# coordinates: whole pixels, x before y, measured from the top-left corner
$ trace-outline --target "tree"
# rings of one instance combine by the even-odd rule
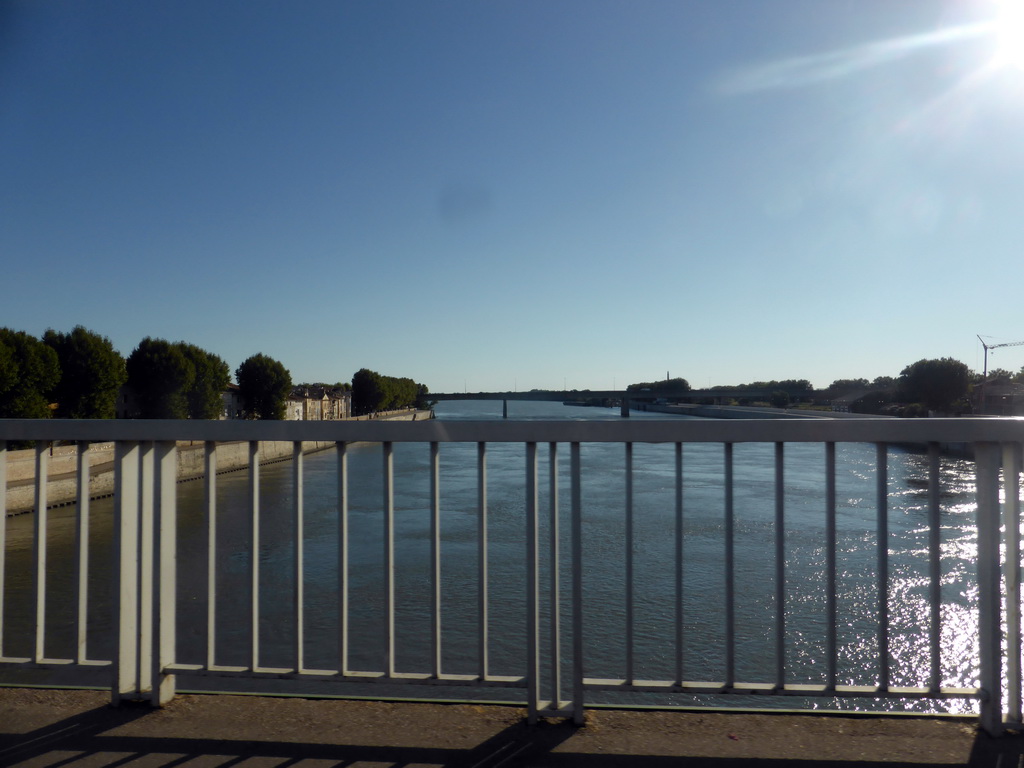
[[[61,378],[53,393],[57,406],[56,415],[61,418],[84,419],[110,419],[115,417],[116,402],[120,389],[128,379],[125,359],[114,348],[110,340],[79,325],[68,334],[49,329],[44,333],[43,342],[55,351],[62,373]]]
[[[193,345],[181,342],[178,346],[185,357],[193,367],[194,375],[192,383],[185,391],[188,417],[192,419],[219,419],[224,407],[223,394],[230,382],[230,374],[228,364],[218,356]]]
[[[383,409],[386,397],[385,384],[380,373],[364,368],[354,374],[352,380],[352,404],[353,412],[358,415],[368,414]]]
[[[27,333],[0,327],[0,418],[49,418],[51,414],[50,404],[52,392],[61,379],[61,370],[57,356],[53,349]]]
[[[261,354],[256,354],[244,361],[236,370],[236,379],[238,383],[240,395],[249,419],[279,420],[284,418],[286,409],[286,399],[292,387],[290,374],[279,361]]]
[[[435,402],[429,399],[429,390],[427,386],[423,384],[417,384],[416,408],[423,410],[431,408]]]
[[[898,382],[900,397],[904,402],[922,404],[931,411],[949,411],[955,402],[967,395],[970,373],[968,367],[963,363],[951,358],[941,359],[922,359],[907,367],[901,372]]]
[[[421,396],[427,394],[427,388],[408,377],[399,378],[382,375],[374,371],[363,368],[354,374],[351,387],[353,413],[360,415],[383,410],[399,409],[416,406]]]
[[[870,383],[862,377],[857,379],[839,379],[832,382],[826,390],[830,397],[840,397],[846,393],[867,389]]]
[[[788,392],[780,389],[772,392],[769,401],[771,406],[775,408],[787,408],[790,404],[790,396]]]
[[[1008,384],[1014,381],[1014,374],[1006,369],[997,368],[988,372],[988,377],[984,382],[995,384]]]
[[[192,386],[195,378],[195,368],[183,352],[180,344],[173,344],[164,340],[145,337],[127,359],[128,386],[137,400],[138,410],[136,415],[140,418],[169,419],[183,419],[188,417],[189,412],[187,392]]]

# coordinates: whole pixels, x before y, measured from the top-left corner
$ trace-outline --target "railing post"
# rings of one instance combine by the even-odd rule
[[[176,573],[177,553],[176,532],[177,524],[176,501],[177,459],[176,443],[172,441],[157,442],[155,449],[153,545],[153,636],[151,705],[160,707],[174,698],[176,684],[175,675],[164,673],[165,668],[176,661]]]
[[[395,605],[394,570],[394,521],[393,442],[384,442],[382,446],[383,464],[384,559],[384,583],[385,625],[384,650],[384,667],[389,678],[395,675]]]
[[[349,643],[349,551],[348,488],[348,459],[347,442],[337,442],[338,550],[338,609],[339,613],[338,626],[338,669],[343,676],[348,673]]]
[[[113,662],[112,703],[115,707],[124,699],[132,700],[139,698],[138,659],[139,615],[138,593],[139,553],[138,543],[139,513],[139,448],[137,443],[120,441],[115,444],[114,563],[114,588],[116,612],[115,653]]]
[[[481,680],[485,680],[489,674],[489,595],[488,582],[489,578],[488,557],[487,471],[487,446],[485,442],[477,442],[477,509],[478,531],[477,545],[478,559],[478,592],[477,596],[478,608],[478,658],[479,668],[478,675]]]
[[[44,660],[45,653],[46,586],[47,574],[48,506],[47,500],[48,472],[48,445],[40,440],[35,447],[35,502],[34,525],[34,576],[33,581],[35,593],[34,608],[35,641],[33,657],[36,664]]]
[[[304,482],[304,464],[303,445],[301,441],[294,441],[292,455],[293,495],[293,547],[294,559],[293,606],[295,631],[293,665],[296,673],[301,673],[305,667],[305,608],[304,604],[305,586],[304,582],[305,564]]]
[[[980,705],[980,726],[991,735],[999,735],[1003,732],[1001,690],[1001,643],[1000,610],[999,483],[1000,447],[997,443],[985,442],[975,444],[976,473],[977,529],[978,533],[977,556],[978,581],[980,686],[982,694]]]
[[[430,442],[430,531],[431,611],[432,631],[431,636],[432,676],[438,679],[442,673],[442,623],[441,619],[442,587],[441,571],[440,480],[440,451],[438,442]]]
[[[4,657],[4,615],[5,575],[6,571],[5,567],[7,511],[6,503],[7,495],[7,463],[8,457],[6,441],[0,439],[0,496],[3,500],[3,510],[0,510],[0,658]]]
[[[260,442],[251,440],[248,445],[248,469],[249,473],[247,495],[248,493],[250,535],[249,580],[250,589],[249,622],[248,635],[250,652],[249,657],[250,668],[254,671],[260,667],[260,562],[261,542],[260,511]]]
[[[84,663],[88,657],[87,650],[89,547],[89,536],[90,500],[89,496],[90,474],[90,444],[86,441],[80,441],[76,447],[77,484],[76,493],[77,512],[75,550],[75,577],[77,588],[76,635],[76,648],[75,659],[78,664]]]
[[[573,646],[572,701],[573,720],[576,725],[584,725],[584,653],[583,630],[582,531],[581,465],[580,442],[572,442],[570,448],[571,502],[572,589],[572,642]]]
[[[551,705],[554,710],[560,710],[562,705],[561,694],[561,631],[560,620],[561,612],[559,560],[559,528],[558,475],[557,442],[550,442],[549,447],[549,505],[550,519],[549,523],[550,613],[550,653]]]
[[[526,515],[527,545],[526,549],[527,567],[527,669],[528,723],[533,724],[537,723],[540,695],[539,664],[539,636],[538,537],[537,443],[529,441],[526,445]]]
[[[154,546],[155,538],[154,513],[156,484],[154,474],[156,448],[153,442],[140,443],[139,508],[139,533],[138,542],[139,560],[138,609],[139,613],[138,626],[138,688],[140,692],[152,692],[155,643],[154,627],[155,623],[154,604]]]
[[[1022,723],[1021,634],[1021,595],[1020,582],[1021,560],[1020,531],[1020,474],[1022,452],[1020,443],[1006,443],[1003,447],[1005,558],[1004,573],[1006,601],[1007,646],[1006,650],[1008,695],[1006,716],[1008,724],[1019,727]]]
[[[207,596],[206,659],[205,663],[207,670],[216,666],[217,630],[217,492],[217,443],[213,441],[204,441],[204,494],[205,524],[207,532]]]

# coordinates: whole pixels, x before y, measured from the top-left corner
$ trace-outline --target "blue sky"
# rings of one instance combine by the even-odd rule
[[[837,378],[895,375],[919,358],[953,356],[981,370],[980,333],[992,343],[1024,340],[1024,54],[1008,5],[988,0],[528,0],[481,2],[8,1],[0,5],[0,324],[37,334],[80,324],[109,337],[126,357],[144,336],[189,341],[218,354],[233,368],[256,351],[281,359],[296,381],[347,381],[361,366],[423,382],[434,391],[618,387],[671,374],[701,385],[803,377],[822,387]],[[990,367],[1022,368],[1024,346],[990,354]]]

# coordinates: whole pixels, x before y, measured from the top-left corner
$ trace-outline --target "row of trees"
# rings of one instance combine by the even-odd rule
[[[425,385],[417,383],[410,378],[399,378],[383,375],[371,370],[364,368],[355,373],[352,380],[352,408],[354,414],[361,415],[388,410],[392,410],[426,404],[428,389]]]
[[[904,368],[899,377],[880,376],[871,381],[863,378],[834,380],[825,390],[815,391],[808,380],[761,381],[737,385],[709,387],[710,392],[720,391],[768,393],[768,400],[774,406],[783,407],[794,401],[805,400],[832,401],[843,397],[868,396],[874,409],[897,403],[908,405],[903,412],[910,416],[930,412],[964,412],[970,410],[969,396],[972,387],[981,383],[982,375],[973,372],[963,363],[952,358],[920,360]],[[670,391],[689,391],[690,387],[685,379],[674,379],[661,382],[630,384],[626,391],[648,391],[654,394]],[[991,372],[986,380],[988,384],[1024,383],[1024,368],[1016,374],[1000,369]]]
[[[785,392],[792,400],[810,396],[814,391],[813,387],[807,379],[792,380],[786,380],[757,381],[749,383],[734,385],[721,385],[709,387],[709,391],[770,392]]]
[[[141,418],[170,419],[219,419],[224,409],[223,395],[230,382],[229,365],[218,356],[194,345],[183,342],[174,343],[146,337],[126,360],[128,389],[138,398],[132,415]],[[247,358],[234,372],[247,417],[257,419],[284,419],[287,400],[292,387],[290,373],[280,362],[261,353]]]
[[[649,391],[653,393],[668,392],[687,392],[691,390],[691,386],[687,380],[681,377],[678,377],[656,382],[644,382],[627,385],[627,391],[632,392]]]
[[[223,395],[230,382],[230,369],[224,359],[192,344],[145,337],[125,360],[107,338],[79,326],[67,334],[48,329],[41,340],[24,332],[0,327],[0,418],[49,418],[104,419],[116,417],[118,398],[126,384],[132,398],[128,404],[128,415],[139,418],[190,419],[219,419],[223,409]],[[252,418],[283,418],[291,383],[290,374],[280,362],[259,353],[245,360],[235,371],[241,399],[246,405],[246,414]]]
[[[147,337],[142,340],[126,361],[129,387],[135,399],[131,415],[141,418],[166,419],[218,419],[223,409],[223,393],[231,380],[227,363],[218,356],[191,344]]]
[[[219,356],[192,344],[145,337],[125,360],[108,339],[79,325],[67,334],[48,329],[41,340],[24,332],[0,327],[0,418],[48,418],[105,419],[117,416],[117,399],[125,390],[131,395],[123,407],[130,417],[161,419],[219,419],[224,408],[223,395],[231,380],[229,365]],[[284,419],[287,399],[292,389],[291,375],[281,362],[258,353],[245,360],[234,373],[246,417],[262,419]],[[334,387],[353,391],[353,412],[368,413],[425,404],[428,388],[408,378],[395,378],[364,369],[356,372],[351,385],[340,383]]]

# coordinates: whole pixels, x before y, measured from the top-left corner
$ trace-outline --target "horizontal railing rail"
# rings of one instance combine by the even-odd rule
[[[308,421],[281,421],[103,420],[46,420],[0,419],[0,437],[8,441],[40,440],[51,441],[237,441],[440,442],[611,442],[615,443],[730,442],[808,442],[929,443],[1020,442],[1024,437],[1024,418],[849,419],[707,420],[666,420],[551,421]]]
[[[0,489],[6,489],[6,444],[35,441],[35,514],[33,524],[30,639],[9,636],[5,601],[12,598],[5,517],[0,530],[0,667],[111,667],[113,700],[147,698],[158,704],[173,696],[178,675],[460,686],[525,689],[530,714],[581,717],[589,692],[901,699],[965,699],[978,701],[983,726],[992,733],[1021,722],[1020,527],[1020,475],[1024,420],[996,419],[695,421],[666,419],[605,421],[255,422],[0,420]],[[874,444],[874,543],[873,683],[846,682],[840,669],[841,573],[837,529],[844,522],[837,499],[836,446],[849,443]],[[893,679],[892,573],[888,465],[891,447],[913,445],[926,451],[926,570],[922,617],[928,657],[919,685]],[[977,596],[977,684],[943,685],[943,618],[940,454],[949,447],[974,457],[977,565],[969,581]],[[816,682],[795,678],[790,658],[792,602],[786,588],[792,582],[786,445],[809,442],[822,445],[822,641],[825,651]],[[685,649],[689,622],[703,610],[686,596],[687,522],[693,512],[685,498],[684,447],[699,444],[720,444],[720,555],[713,566],[721,576],[722,658],[715,678]],[[491,557],[488,455],[491,445],[522,444],[525,464],[521,482],[524,559],[520,572],[526,659],[497,675],[492,656],[496,602]],[[647,565],[639,539],[636,445],[669,444],[671,557],[659,566],[671,574],[671,675],[649,678],[642,638],[640,573]],[[744,679],[738,606],[743,595],[736,471],[738,445],[768,443],[772,513],[761,557],[771,564],[772,591],[764,598],[772,672],[761,679]],[[470,640],[475,670],[445,668],[445,537],[442,459],[448,443],[474,444],[476,490],[473,588],[477,599]],[[314,611],[306,594],[309,512],[305,507],[305,440],[336,443],[336,570],[332,619],[337,629],[333,664],[312,663],[308,626]],[[404,607],[398,576],[407,555],[396,543],[395,445],[423,444],[428,497],[426,632],[422,660],[405,669],[396,661]],[[373,525],[380,525],[380,666],[355,669],[350,633],[355,610],[354,517],[349,507],[351,446],[381,442],[380,489]],[[78,493],[73,550],[74,654],[48,657],[48,607],[52,569],[47,496],[48,442],[78,442]],[[205,646],[200,660],[181,656],[178,582],[182,559],[176,483],[179,441],[203,441],[206,453],[204,498]],[[115,589],[111,609],[109,658],[91,658],[88,643],[91,610],[89,442],[115,443],[115,492],[112,551]],[[590,444],[622,445],[621,565],[598,562],[585,548],[596,524],[584,499],[584,454]],[[258,555],[268,541],[267,524],[288,520],[290,660],[269,662],[262,644],[269,579]],[[586,612],[588,569],[622,586],[622,674],[593,674],[601,665],[591,647],[594,618]],[[217,443],[249,443],[246,530],[232,530],[218,512]],[[290,502],[270,508],[261,500],[260,442],[293,442]],[[219,537],[243,538],[248,562],[243,600],[225,590],[225,559]],[[244,603],[244,631],[233,625],[226,664],[224,614]],[[7,656],[12,641],[32,653]],[[568,449],[568,468],[559,460]]]

